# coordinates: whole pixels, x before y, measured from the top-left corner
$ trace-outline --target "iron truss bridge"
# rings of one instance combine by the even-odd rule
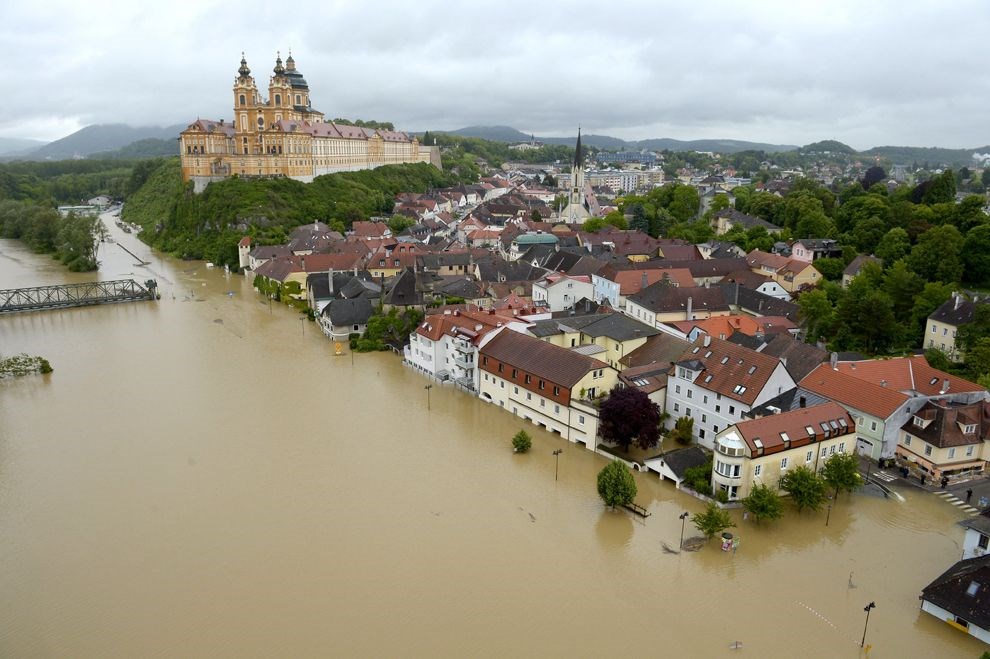
[[[25,288],[0,290],[0,313],[52,309],[158,299],[156,280],[150,279],[142,285],[134,280],[116,280]]]

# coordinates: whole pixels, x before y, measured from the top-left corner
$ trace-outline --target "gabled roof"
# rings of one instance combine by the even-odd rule
[[[775,358],[717,338],[705,336],[697,339],[690,350],[683,353],[675,362],[679,365],[684,365],[688,362],[698,362],[688,368],[699,372],[693,380],[695,385],[749,405],[753,404],[781,362]]]
[[[592,370],[610,368],[604,362],[514,331],[502,331],[484,346],[480,350],[480,354],[518,368],[555,384],[569,388],[575,385]]]
[[[828,363],[819,366],[798,383],[800,387],[853,409],[862,411],[880,419],[887,419],[905,403],[909,397],[893,388],[883,386],[859,379],[846,373],[835,370]]]
[[[653,268],[647,269],[627,270],[616,272],[610,280],[620,285],[619,294],[625,296],[636,294],[645,288],[662,280],[668,280],[675,286],[688,288],[695,287],[696,283],[690,272],[687,268]]]
[[[823,404],[770,415],[751,420],[741,421],[735,424],[735,434],[745,442],[752,455],[757,455],[762,450],[764,455],[778,452],[825,439],[855,433],[856,422],[843,407],[833,401]],[[853,446],[849,445],[849,450],[853,451]]]
[[[662,460],[671,470],[678,479],[683,480],[686,476],[686,471],[691,468],[701,466],[707,463],[708,455],[702,448],[694,446],[668,452],[646,459],[650,461],[657,460]]]
[[[985,630],[990,628],[990,555],[959,561],[923,589],[921,598]]]
[[[817,347],[796,339],[788,333],[767,334],[762,337],[751,337],[737,332],[728,338],[732,342],[780,359],[795,382],[799,382],[812,371],[829,358],[829,353]]]
[[[725,218],[732,224],[739,224],[748,229],[758,226],[765,227],[769,233],[782,231],[780,227],[760,218],[743,213],[731,208],[727,208],[721,210],[716,213],[716,217]]]
[[[658,364],[668,368],[672,362],[685,352],[692,344],[688,341],[663,332],[662,332],[648,338],[644,344],[620,359],[620,363],[628,367],[635,367],[650,364]]]
[[[951,393],[986,391],[983,387],[965,379],[931,367],[922,354],[909,357],[866,360],[858,361],[838,361],[837,366],[839,372],[848,374],[862,381],[884,386],[910,395],[935,396]]]
[[[785,317],[794,322],[798,321],[799,308],[797,304],[774,297],[746,287],[738,283],[722,283],[717,285],[723,292],[728,303],[756,316],[772,315]]]

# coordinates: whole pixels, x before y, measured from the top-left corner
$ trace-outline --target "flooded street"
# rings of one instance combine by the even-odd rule
[[[650,475],[636,474],[640,503],[653,514],[646,520],[604,510],[594,484],[604,459],[454,389],[433,386],[428,412],[423,380],[391,353],[337,357],[315,325],[279,304],[270,309],[242,277],[156,255],[111,225],[111,234],[152,264],[140,267],[115,244],[101,246],[102,272],[76,274],[12,241],[0,240],[0,288],[115,278],[158,279],[162,301],[0,316],[0,355],[28,352],[49,358],[55,373],[0,382],[0,657],[271,656],[642,656],[859,657],[866,604],[875,600],[867,637],[872,657],[978,657],[986,647],[919,610],[921,588],[961,557],[962,513],[935,497],[906,489],[904,503],[863,495],[839,497],[826,528],[824,514],[788,512],[781,521],[756,525],[734,510],[739,553],[721,552],[714,541],[697,553],[667,554],[660,543],[678,544],[681,511],[698,512],[704,506]],[[509,439],[523,426],[534,438],[531,454],[513,455]],[[564,447],[555,483],[553,449]]]

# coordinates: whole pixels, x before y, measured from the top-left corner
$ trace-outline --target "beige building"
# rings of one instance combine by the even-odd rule
[[[417,139],[403,132],[358,127],[324,121],[324,114],[312,107],[308,83],[298,70],[290,53],[285,63],[278,57],[269,82],[267,99],[262,97],[243,56],[233,85],[234,119],[230,122],[199,119],[180,133],[180,150],[183,180],[194,182],[195,191],[201,191],[208,183],[235,175],[245,177],[287,177],[308,182],[321,174],[368,169],[390,164],[429,162],[440,167],[438,149],[420,145]]]
[[[514,331],[502,331],[479,350],[480,369],[479,397],[562,436],[570,441],[580,443],[592,450],[596,448],[599,418],[598,409],[589,400],[600,394],[607,394],[618,382],[616,370],[599,360]]]
[[[897,457],[903,461],[916,464],[934,479],[983,473],[990,455],[990,427],[985,420],[990,412],[990,403],[984,401],[973,403],[954,403],[944,398],[929,401],[910,418],[901,428],[901,436],[896,451]]]
[[[740,422],[728,427],[716,435],[712,480],[713,490],[726,492],[730,501],[746,498],[754,486],[760,484],[776,488],[780,478],[790,470],[800,466],[806,466],[814,471],[819,471],[829,457],[837,453],[853,452],[856,443],[855,422],[846,410],[836,403],[829,403]]]
[[[923,342],[925,348],[938,349],[954,361],[963,361],[964,355],[956,344],[957,333],[959,328],[972,322],[979,299],[969,300],[962,293],[954,292],[951,298],[928,316]]]

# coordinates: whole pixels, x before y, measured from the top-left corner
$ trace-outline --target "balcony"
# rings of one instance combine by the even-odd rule
[[[461,353],[455,353],[453,360],[456,365],[466,370],[474,369],[474,363],[472,355],[465,355]]]

